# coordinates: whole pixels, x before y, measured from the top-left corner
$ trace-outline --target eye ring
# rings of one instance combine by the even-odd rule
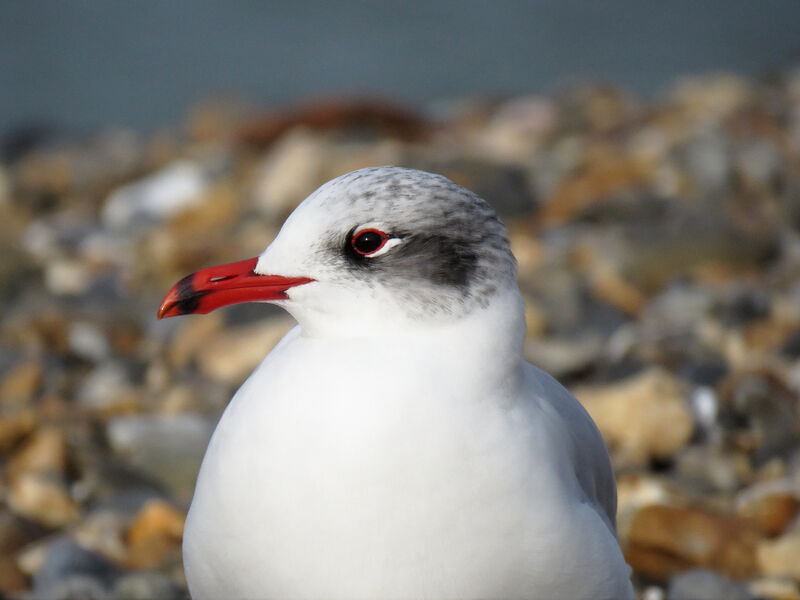
[[[389,236],[384,232],[378,229],[372,228],[366,228],[358,231],[353,235],[350,241],[351,247],[358,255],[367,257],[373,255],[381,250],[389,240]]]

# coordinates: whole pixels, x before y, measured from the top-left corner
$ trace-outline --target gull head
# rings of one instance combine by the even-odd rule
[[[275,239],[259,257],[205,269],[182,278],[168,293],[159,310],[159,318],[195,313],[206,313],[226,305],[252,301],[269,302],[282,306],[296,318],[305,332],[312,334],[378,334],[452,322],[489,306],[497,295],[516,288],[516,264],[510,249],[507,230],[484,200],[440,175],[396,167],[379,167],[360,169],[327,182],[303,201],[288,218]]]

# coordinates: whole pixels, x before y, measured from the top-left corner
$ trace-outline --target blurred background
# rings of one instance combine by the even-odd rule
[[[158,303],[175,280],[203,266],[255,256],[265,248],[295,205],[324,181],[356,168],[388,163],[439,172],[487,198],[509,226],[527,308],[526,357],[566,383],[596,419],[609,447],[619,482],[619,538],[641,599],[759,598],[800,599],[800,135],[800,4],[793,0],[647,3],[624,0],[604,2],[204,2],[25,2],[0,5],[0,598],[186,598],[179,543],[197,469],[216,421],[235,390],[293,322],[269,305],[236,306],[208,315],[156,321]]]
[[[73,129],[118,124],[143,129],[173,125],[183,117],[186,107],[212,94],[226,93],[260,104],[287,104],[323,94],[369,93],[415,103],[487,93],[517,94],[551,90],[559,84],[585,80],[612,82],[651,97],[679,75],[721,69],[756,77],[793,61],[800,51],[797,29],[800,7],[792,0],[645,3],[628,0],[607,2],[504,0],[491,7],[479,0],[439,0],[435,2],[285,1],[227,3],[211,0],[190,3],[161,1],[101,3],[84,0],[65,2],[37,1],[4,4],[0,24],[0,132],[27,123],[48,123]]]

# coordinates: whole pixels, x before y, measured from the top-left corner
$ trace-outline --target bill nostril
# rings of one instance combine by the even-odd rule
[[[209,280],[210,283],[214,283],[229,280],[235,277],[235,275],[227,275],[225,276],[219,276],[211,277]]]

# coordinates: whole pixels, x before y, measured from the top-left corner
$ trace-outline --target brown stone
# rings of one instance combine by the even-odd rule
[[[49,547],[52,542],[51,538],[42,538],[30,544],[20,551],[17,556],[16,564],[25,575],[31,576],[40,570],[47,555]]]
[[[10,556],[0,554],[0,596],[11,596],[23,591],[27,588],[27,579],[17,565],[15,560]]]
[[[31,401],[41,385],[43,370],[41,363],[34,360],[19,362],[7,372],[0,383],[0,401],[4,406],[20,405]]]
[[[748,520],[722,514],[701,507],[681,507],[662,505],[649,505],[638,511],[631,524],[624,550],[627,561],[636,571],[645,576],[662,581],[679,572],[691,568],[710,568],[736,579],[751,577],[757,573],[756,548],[761,539],[759,528]]]
[[[676,106],[690,118],[700,120],[720,120],[736,111],[753,98],[753,87],[748,81],[737,75],[724,73],[716,74],[688,76],[682,78],[673,85],[669,93]]]
[[[225,330],[210,338],[197,350],[197,362],[202,372],[210,378],[224,383],[235,384],[241,383],[295,323],[293,319],[286,317],[281,317]]]
[[[46,264],[44,272],[44,281],[48,292],[57,296],[76,296],[86,293],[93,279],[91,270],[85,261],[61,258],[56,258]]]
[[[28,518],[46,527],[61,527],[76,520],[80,512],[78,505],[74,502],[64,484],[57,478],[50,475],[36,472],[24,472],[19,475],[9,488],[8,505],[15,514]]]
[[[520,277],[524,277],[533,272],[542,264],[545,256],[545,250],[544,246],[534,233],[523,227],[517,227],[510,230],[510,237],[513,254],[517,260]]]
[[[627,540],[631,524],[637,513],[644,507],[656,504],[675,506],[685,506],[690,502],[687,493],[664,477],[640,472],[619,474],[616,478],[618,496],[617,513],[617,527],[618,535],[621,540]]]
[[[283,220],[299,203],[325,181],[322,172],[323,166],[333,152],[327,138],[303,128],[294,130],[281,138],[271,149],[255,170],[252,187],[252,194],[255,204],[263,215],[278,221]]]
[[[25,546],[40,533],[40,528],[26,520],[18,517],[3,509],[0,513],[0,556],[13,554],[21,548]]]
[[[526,297],[525,300],[525,318],[527,329],[526,337],[533,338],[539,338],[544,334],[547,322],[547,317],[543,308],[535,301]]]
[[[23,590],[27,587],[27,578],[19,567],[16,555],[20,549],[26,546],[41,533],[39,528],[28,521],[20,518],[4,510],[0,510],[0,598],[10,597]]]
[[[757,551],[757,561],[761,574],[769,576],[788,576],[800,581],[800,529],[796,529],[774,540],[765,540],[758,544]]]
[[[25,444],[21,449],[12,456],[6,467],[6,474],[9,481],[13,482],[22,474],[26,472],[36,472],[51,473],[57,475],[63,475],[67,462],[67,450],[65,436],[63,431],[53,426],[47,426],[39,429]]]
[[[63,354],[69,351],[68,331],[69,323],[64,315],[52,310],[46,310],[29,321],[17,324],[12,330],[12,335],[22,344],[29,347],[54,353]]]
[[[612,305],[632,316],[638,316],[645,305],[646,299],[642,292],[625,279],[611,262],[600,260],[595,256],[591,260],[587,259],[587,274],[590,287],[595,297]]]
[[[781,534],[798,513],[800,509],[800,501],[789,487],[776,485],[784,482],[778,481],[756,485],[740,494],[736,503],[737,512],[740,516],[751,519],[758,525],[764,534],[771,537]]]
[[[197,353],[214,334],[219,331],[223,323],[223,314],[218,312],[205,315],[201,318],[190,318],[180,325],[173,338],[168,349],[168,358],[170,365],[176,368],[183,368],[195,357]]]
[[[62,396],[55,394],[46,394],[37,400],[37,412],[41,422],[54,422],[58,421],[63,422],[71,415],[74,415],[74,404],[65,400]]]
[[[596,149],[594,160],[560,181],[553,194],[544,205],[541,215],[542,222],[548,225],[557,225],[571,220],[579,216],[589,209],[615,196],[649,183],[653,180],[654,172],[652,167],[648,162],[620,155],[612,151],[604,153]]]
[[[122,321],[112,325],[110,333],[111,346],[117,354],[127,357],[132,357],[139,349],[142,339],[142,332],[139,325],[134,322]]]
[[[595,244],[585,242],[576,244],[571,253],[571,259],[578,270],[585,273],[591,290],[595,297],[616,307],[634,317],[638,317],[645,306],[646,299],[643,293],[623,277],[620,266],[613,260],[609,260],[603,252],[599,252]]]
[[[265,113],[254,117],[245,123],[238,136],[241,142],[248,145],[260,147],[267,146],[291,129],[300,126],[320,130],[364,129],[391,135],[406,139],[417,139],[429,130],[429,125],[422,117],[404,106],[373,99],[336,99],[328,98],[282,112]]]
[[[157,498],[149,501],[142,507],[128,530],[128,557],[127,562],[131,567],[140,568],[150,568],[158,566],[163,560],[179,551],[182,538],[185,519],[185,515],[164,501]]]
[[[118,563],[122,563],[127,559],[128,549],[125,539],[126,525],[126,520],[121,514],[109,509],[94,510],[82,518],[80,522],[71,528],[71,535],[82,548],[96,552]]]
[[[13,410],[10,414],[0,414],[0,453],[4,452],[15,445],[16,443],[35,428],[38,419],[34,409]]]
[[[669,457],[688,443],[694,428],[693,418],[685,400],[684,386],[681,381],[661,369],[654,368],[617,383],[607,385],[587,386],[575,389],[574,393],[591,415],[612,450],[617,450],[626,462],[642,464],[651,457],[663,458]]]

